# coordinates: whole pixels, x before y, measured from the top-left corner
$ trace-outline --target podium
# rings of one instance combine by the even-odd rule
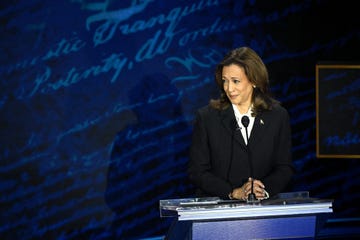
[[[170,199],[160,200],[160,217],[173,217],[174,219],[166,235],[165,239],[172,240],[213,240],[266,239],[311,239],[315,238],[317,232],[328,216],[332,211],[332,200],[327,200],[310,198],[307,192],[297,192],[293,193],[281,193],[276,198],[260,201],[256,203],[247,203],[246,201],[222,200],[218,198],[198,198]]]

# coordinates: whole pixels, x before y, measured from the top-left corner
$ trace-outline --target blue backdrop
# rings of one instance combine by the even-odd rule
[[[359,159],[316,159],[315,64],[320,61],[354,62],[360,60],[359,39],[359,23],[356,8],[349,3],[333,1],[309,1],[203,0],[179,0],[175,1],[155,0],[68,0],[58,1],[20,0],[0,3],[0,92],[0,200],[1,212],[0,233],[1,239],[27,239],[38,238],[65,239],[99,239],[109,235],[112,229],[119,236],[151,237],[164,235],[170,224],[169,219],[160,219],[158,205],[160,199],[191,197],[193,193],[185,172],[193,120],[195,110],[219,95],[213,79],[214,68],[226,52],[233,48],[246,45],[256,50],[268,67],[273,93],[290,112],[293,136],[293,156],[297,172],[294,179],[293,191],[308,190],[311,196],[334,199],[334,213],[326,225],[329,229],[324,235],[359,234],[359,200],[360,170]],[[359,120],[354,121],[354,129],[359,129]],[[359,96],[359,83],[354,96]],[[359,103],[354,110],[359,112]]]

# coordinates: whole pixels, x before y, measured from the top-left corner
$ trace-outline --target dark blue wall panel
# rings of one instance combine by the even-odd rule
[[[353,6],[332,1],[288,1],[180,0],[176,1],[154,0],[104,0],[22,1],[4,1],[0,5],[0,200],[0,239],[21,239],[44,238],[59,239],[100,238],[114,232],[119,236],[151,237],[164,235],[169,225],[169,219],[159,218],[158,199],[191,197],[193,193],[185,172],[194,111],[219,94],[213,79],[214,67],[226,52],[233,48],[246,45],[252,47],[261,55],[268,67],[274,94],[290,112],[292,126],[294,162],[298,171],[294,179],[293,190],[308,190],[312,196],[335,199],[332,223],[346,222],[334,230],[336,236],[359,222],[359,199],[360,171],[358,159],[317,159],[315,155],[315,64],[320,61],[354,62],[360,60],[358,14]]]

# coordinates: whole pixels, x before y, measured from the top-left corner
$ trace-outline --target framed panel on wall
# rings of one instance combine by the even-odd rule
[[[318,63],[316,66],[316,154],[318,158],[360,158],[360,64],[326,63]]]

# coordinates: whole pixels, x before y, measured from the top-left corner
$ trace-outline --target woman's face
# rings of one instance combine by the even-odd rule
[[[223,67],[222,72],[223,87],[225,92],[231,103],[236,105],[240,107],[250,107],[253,90],[253,86],[246,75],[244,69],[235,64],[231,64],[231,65]]]

